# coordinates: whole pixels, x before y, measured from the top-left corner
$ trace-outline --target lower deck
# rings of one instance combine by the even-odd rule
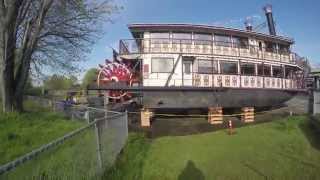
[[[177,88],[176,90],[168,91],[159,89],[158,90],[148,91],[144,91],[142,94],[142,103],[144,107],[153,109],[188,108],[196,108],[219,107],[231,108],[238,107],[269,107],[278,105],[283,103],[299,93],[299,91],[295,91],[275,89],[240,88],[199,88],[181,89]]]
[[[153,109],[170,109],[201,108],[205,108],[218,106],[223,107],[267,107],[279,105],[297,94],[305,94],[308,92],[303,89],[287,89],[265,88],[244,88],[222,87],[205,87],[171,86],[167,87],[157,86],[128,86],[117,84],[113,84],[102,86],[92,86],[88,89],[103,91],[105,95],[110,92],[119,91],[129,93],[132,100],[137,100],[143,107]]]

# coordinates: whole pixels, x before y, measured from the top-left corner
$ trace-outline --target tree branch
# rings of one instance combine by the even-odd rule
[[[0,0],[0,13],[1,19],[2,21],[5,14],[5,10],[6,10],[4,3],[4,0]]]
[[[36,20],[28,22],[31,23],[27,25],[27,28],[25,36],[22,42],[22,54],[20,57],[20,62],[16,75],[15,79],[16,87],[16,93],[17,97],[21,93],[19,89],[25,89],[22,87],[24,87],[28,74],[33,53],[37,44],[37,37],[41,30],[42,29],[44,20],[49,9],[53,2],[53,0],[44,0],[42,1],[41,2],[41,8],[37,15],[36,16]],[[33,27],[34,31],[32,34],[31,30],[31,26]]]
[[[24,0],[21,6],[21,9],[19,15],[17,19],[17,28],[25,19],[26,21],[26,17],[28,13],[30,10],[31,4],[32,6],[32,1],[28,0]]]

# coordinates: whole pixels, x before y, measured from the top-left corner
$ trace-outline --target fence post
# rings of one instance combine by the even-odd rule
[[[70,105],[71,119],[71,120],[75,120],[74,115],[74,106],[72,105]]]
[[[88,125],[90,122],[90,110],[88,107],[85,113],[85,120],[86,118]]]
[[[53,99],[52,101],[52,106],[53,112],[56,112],[56,103]]]
[[[107,94],[109,94],[109,91],[105,93],[104,98],[104,106],[105,118],[107,118],[108,110],[109,98]]]
[[[96,139],[97,155],[98,171],[99,176],[101,172],[102,174],[102,166],[101,151],[101,145],[100,141],[101,143],[100,138],[101,140],[100,136],[98,124],[98,122],[95,118],[96,123],[95,121],[95,127]]]
[[[128,135],[128,112],[126,109],[125,114],[124,120],[125,122],[125,129],[126,127],[125,134],[126,132],[125,136],[127,139]]]

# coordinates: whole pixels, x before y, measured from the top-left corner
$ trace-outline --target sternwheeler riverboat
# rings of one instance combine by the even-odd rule
[[[145,110],[142,116],[150,117],[149,111],[158,109],[191,108],[209,108],[209,114],[213,115],[222,114],[222,108],[242,108],[244,112],[253,112],[255,107],[262,107],[278,105],[288,100],[297,93],[305,91],[304,80],[307,61],[291,51],[294,39],[277,35],[272,15],[272,9],[269,5],[264,8],[267,19],[269,34],[254,32],[251,22],[247,21],[244,30],[206,25],[186,24],[133,24],[127,25],[134,39],[120,39],[119,52],[113,61],[107,61],[105,65],[100,65],[101,69],[97,79],[98,85],[95,89],[106,90],[110,102],[120,102],[129,100],[138,95],[141,99],[141,103]],[[219,123],[221,118],[212,118],[212,123]],[[250,121],[249,115],[246,120]]]

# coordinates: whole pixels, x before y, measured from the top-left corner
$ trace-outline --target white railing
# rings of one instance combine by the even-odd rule
[[[272,50],[262,47],[251,45],[240,46],[240,45],[229,42],[224,42],[197,40],[173,39],[148,39],[134,39],[120,40],[120,54],[123,55],[133,54],[148,53],[174,53],[197,54],[202,54],[217,55],[242,57],[262,59],[271,61],[275,61],[296,64],[296,59],[294,53],[290,52],[282,52],[278,50]]]
[[[234,75],[212,74],[200,74],[194,73],[191,78],[187,78],[183,79],[179,78],[174,78],[169,82],[169,86],[181,87],[181,86],[204,87],[216,87],[239,88],[258,88],[279,89],[288,89],[286,90],[295,89],[300,89],[297,85],[297,80],[291,79],[280,78],[272,77],[252,76],[238,75]],[[148,79],[144,79],[144,86],[165,86],[167,79],[165,78],[160,79],[156,78],[150,78]]]

